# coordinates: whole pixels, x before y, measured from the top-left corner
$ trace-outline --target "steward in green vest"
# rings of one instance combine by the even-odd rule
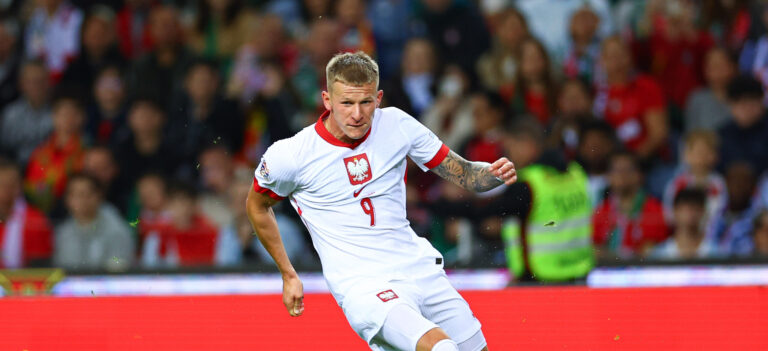
[[[588,177],[580,165],[574,162],[567,164],[558,150],[543,151],[543,133],[538,125],[523,121],[515,124],[508,133],[505,143],[508,154],[518,169],[518,182],[507,188],[505,192],[483,210],[488,215],[501,216],[503,221],[501,232],[509,271],[516,281],[528,281],[533,280],[549,282],[568,281],[584,278],[595,265],[592,240],[592,206],[589,198]]]
[[[532,203],[526,221],[514,218],[506,221],[502,228],[502,235],[505,245],[505,252],[510,273],[517,277],[523,277],[530,274],[533,279],[541,281],[562,281],[584,278],[594,266],[591,216],[592,210],[588,194],[587,175],[578,163],[572,162],[564,172],[548,165],[534,164],[523,168],[518,174],[519,181],[527,184],[531,194]]]

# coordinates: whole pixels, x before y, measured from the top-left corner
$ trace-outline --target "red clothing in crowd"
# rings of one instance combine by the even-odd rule
[[[28,163],[25,181],[25,189],[30,199],[36,206],[44,211],[49,211],[53,207],[55,199],[61,197],[64,193],[69,175],[80,170],[82,166],[84,147],[79,137],[72,137],[64,146],[59,147],[55,133],[34,151]]]
[[[662,204],[654,198],[641,193],[637,195],[633,211],[628,215],[623,213],[619,210],[615,199],[611,197],[606,198],[597,208],[593,216],[594,238],[595,246],[604,247],[624,257],[630,257],[638,252],[645,245],[649,243],[656,244],[666,239],[668,230],[665,223]]]
[[[211,265],[214,263],[216,240],[218,232],[203,216],[195,215],[189,227],[184,229],[178,228],[169,222],[164,223],[157,226],[157,231],[160,241],[160,256],[165,257],[168,255],[178,255],[179,266]]]
[[[703,31],[692,38],[682,38],[674,41],[670,40],[662,33],[655,33],[650,39],[651,63],[651,71],[655,78],[662,86],[667,99],[679,107],[685,107],[688,95],[693,90],[701,85],[703,81],[702,69],[703,59],[707,51],[713,44],[712,38]]]
[[[649,111],[665,109],[665,100],[660,87],[652,78],[644,75],[639,75],[627,84],[619,86],[615,85],[602,89],[595,100],[595,109],[598,114],[603,116],[604,120],[615,128],[617,135],[627,148],[634,151],[646,141],[647,133],[644,117]]]
[[[21,225],[18,229],[21,241],[20,247],[17,249],[22,252],[16,252],[13,256],[18,257],[20,262],[7,264],[6,263],[10,258],[6,257],[7,250],[18,250],[14,248],[7,248],[11,241],[10,236],[14,235],[11,231],[10,217],[5,220],[0,221],[0,254],[4,254],[0,259],[0,268],[14,268],[25,267],[30,260],[43,259],[47,259],[51,257],[52,251],[52,231],[47,219],[41,212],[25,204],[14,208],[24,212],[18,214],[19,218],[23,218]]]
[[[548,125],[550,117],[550,113],[548,104],[546,100],[546,96],[530,91],[526,92],[524,99],[525,101],[525,106],[528,113],[536,117],[536,119],[540,122],[542,126]]]
[[[472,160],[492,163],[505,155],[501,137],[495,133],[489,133],[485,136],[472,138],[467,144],[464,149],[464,154],[467,158]]]
[[[115,25],[121,53],[127,58],[135,58],[147,52],[152,48],[153,44],[149,31],[149,13],[140,14],[126,5],[116,16]]]

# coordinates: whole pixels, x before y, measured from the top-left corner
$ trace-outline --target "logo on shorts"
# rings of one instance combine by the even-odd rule
[[[381,292],[376,295],[378,298],[384,302],[387,302],[391,300],[399,298],[398,297],[398,296],[394,291],[390,289],[391,290],[386,290]]]
[[[364,153],[355,156],[344,158],[343,161],[348,174],[349,180],[352,185],[358,185],[370,180],[372,177],[371,167],[367,155]]]

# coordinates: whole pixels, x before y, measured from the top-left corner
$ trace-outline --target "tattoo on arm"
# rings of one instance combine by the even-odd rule
[[[436,167],[431,170],[441,177],[467,190],[475,192],[482,192],[490,190],[504,183],[499,180],[492,174],[488,171],[489,164],[485,162],[470,162],[460,156],[451,150],[444,160]]]

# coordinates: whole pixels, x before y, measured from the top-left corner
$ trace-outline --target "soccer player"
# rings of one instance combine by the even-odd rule
[[[283,302],[291,316],[300,316],[304,311],[302,282],[286,254],[271,206],[287,197],[308,229],[322,264],[324,276],[333,295],[353,329],[369,344],[372,350],[473,351],[487,350],[486,341],[467,303],[450,284],[445,275],[441,254],[411,229],[406,218],[405,188],[406,155],[425,171],[430,170],[451,182],[474,192],[487,191],[504,183],[511,184],[517,179],[514,165],[504,157],[491,164],[467,161],[444,145],[435,135],[411,116],[394,107],[378,109],[384,92],[378,90],[379,76],[377,64],[366,54],[359,52],[335,55],[326,66],[327,90],[321,93],[326,110],[314,125],[307,127],[290,138],[278,141],[269,147],[256,170],[253,184],[246,205],[249,217],[259,239],[275,261],[283,279]]]

